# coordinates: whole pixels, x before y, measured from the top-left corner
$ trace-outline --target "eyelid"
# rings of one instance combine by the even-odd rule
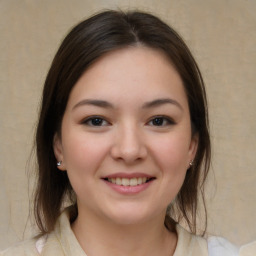
[[[81,124],[84,125],[91,127],[101,127],[110,126],[111,124],[111,122],[104,117],[99,115],[93,115],[85,118],[81,121]],[[162,127],[169,126],[176,124],[176,122],[170,116],[162,115],[158,115],[151,117],[146,123],[146,125],[158,127]],[[162,119],[165,124],[159,125],[149,124],[155,120],[153,119],[158,119],[156,118]],[[104,124],[96,125],[88,123],[93,120],[95,119],[101,119]]]
[[[81,124],[86,125],[92,127],[102,127],[111,125],[111,124],[105,117],[98,115],[91,115],[93,116],[89,116],[85,118],[81,121]],[[87,123],[91,121],[95,119],[101,119],[102,121],[108,123],[104,125],[97,125],[89,124]]]
[[[165,115],[157,115],[150,118],[150,120],[145,124],[150,125],[148,124],[154,120],[154,119],[161,118],[165,120],[166,122],[167,120],[167,124],[163,125],[159,125],[159,127],[167,126],[176,124],[177,123],[173,120],[174,119],[170,117]],[[153,125],[151,126],[156,126],[157,128],[157,125]]]

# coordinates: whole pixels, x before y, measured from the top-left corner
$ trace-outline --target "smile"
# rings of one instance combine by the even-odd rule
[[[117,177],[115,178],[107,178],[106,180],[111,183],[118,185],[125,186],[137,186],[148,182],[154,178],[142,177],[135,178],[137,177],[129,178],[125,178]]]

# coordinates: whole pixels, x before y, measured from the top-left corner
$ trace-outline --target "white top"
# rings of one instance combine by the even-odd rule
[[[208,250],[209,256],[239,256],[239,247],[235,246],[225,239],[221,237],[211,236],[213,237],[209,237],[207,241],[208,243]]]
[[[69,256],[73,255],[78,256],[86,256],[86,253],[82,249],[75,236],[70,226],[68,210],[65,210],[58,219],[54,231],[47,235],[45,235],[38,239],[33,239],[23,242],[4,251],[0,252],[0,256],[47,256],[51,255],[58,256]],[[173,256],[248,256],[256,256],[256,242],[248,247],[242,247],[239,253],[239,248],[235,246],[223,238],[217,237],[211,237],[207,240],[199,236],[194,235],[185,230],[179,224],[176,227],[178,237],[177,246]]]
[[[208,246],[208,252],[209,256],[239,256],[239,247],[236,246],[232,244],[227,240],[221,237],[211,236],[213,237],[208,238],[207,242]],[[47,238],[47,236],[45,236],[41,238],[36,242],[36,247],[39,253],[39,255],[42,251]]]

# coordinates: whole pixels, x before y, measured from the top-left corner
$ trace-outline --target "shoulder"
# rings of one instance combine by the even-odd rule
[[[244,245],[240,248],[239,255],[240,256],[255,256],[256,254],[256,241],[252,242],[248,244]]]
[[[238,256],[239,254],[239,247],[238,247],[231,243],[227,240],[221,237],[211,236],[213,237],[209,237],[207,241],[208,243],[208,250],[209,256]]]
[[[178,238],[177,244],[174,256],[184,255],[199,256],[203,256],[208,255],[207,240],[200,236],[199,236],[192,234],[185,229],[179,225],[176,225],[176,230]]]
[[[203,237],[192,234],[177,224],[176,228],[178,235],[178,241],[175,256],[182,255],[190,255],[203,256],[207,255],[212,256],[239,256],[239,247],[236,246],[231,243],[227,240],[221,237],[212,236],[207,239]]]
[[[59,217],[56,223],[54,230],[49,233],[18,244],[1,252],[0,251],[0,256],[29,256],[62,255],[84,255],[82,250],[71,229],[69,219],[69,211],[65,210]]]
[[[55,235],[54,232],[50,232],[52,233],[47,234],[16,244],[16,245],[6,249],[6,250],[0,252],[0,256],[11,256],[15,255],[20,256],[32,256],[53,255],[63,255],[62,253],[58,254],[62,251],[60,247],[58,240]]]
[[[19,243],[15,245],[0,252],[0,256],[11,256],[15,255],[20,256],[39,256],[39,254],[36,248],[36,239],[31,239]]]

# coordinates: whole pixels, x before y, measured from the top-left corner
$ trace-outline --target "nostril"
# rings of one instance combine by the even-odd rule
[[[122,127],[118,130],[114,138],[113,143],[111,149],[111,155],[115,160],[120,161],[126,162],[128,164],[132,164],[137,163],[144,159],[147,155],[147,150],[142,136],[138,132],[138,127],[133,125],[125,123],[127,124]]]
[[[111,150],[111,156],[117,160],[122,160],[125,162],[137,162],[142,160],[146,158],[147,154],[147,152],[146,147],[145,149],[143,145],[132,145],[128,143],[126,144],[118,145],[114,145],[112,149]]]

